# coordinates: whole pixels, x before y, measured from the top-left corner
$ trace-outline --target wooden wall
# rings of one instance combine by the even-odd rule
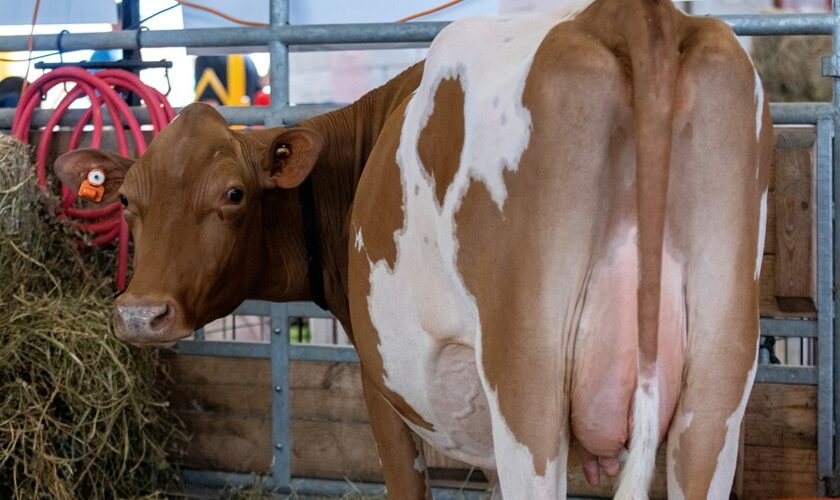
[[[271,464],[270,367],[267,360],[173,356],[165,357],[172,383],[172,405],[193,435],[183,463],[185,467],[243,472],[267,472]],[[358,364],[319,362],[295,362],[291,363],[292,467],[294,476],[373,481],[382,481],[379,463],[362,396]],[[768,215],[764,262],[761,274],[761,314],[765,317],[815,317],[815,191],[814,187],[815,135],[811,127],[778,129],[768,201]],[[735,485],[743,498],[806,497],[817,493],[816,441],[816,386],[761,384],[755,386],[747,407],[743,437],[743,459]],[[460,485],[469,477],[473,486],[483,487],[481,473],[471,473],[469,467],[427,448],[426,452],[431,474],[437,484]],[[574,456],[570,458],[569,495],[610,496],[612,485],[610,481],[595,489],[587,484]],[[664,450],[660,450],[652,496],[665,497]]]
[[[270,410],[270,368],[268,360],[171,355],[164,358],[173,382],[171,403],[192,436],[183,464],[187,467],[242,472],[267,472],[270,466],[272,454]],[[358,364],[300,361],[291,363],[292,468],[294,476],[373,481],[382,481],[378,458],[362,398]],[[746,411],[742,480],[743,498],[804,497],[816,494],[816,387],[758,383],[753,391]],[[470,467],[427,448],[427,460],[436,484],[460,485],[469,473]],[[597,488],[588,486],[576,461],[573,457],[568,478],[570,495],[610,496],[612,482]],[[665,497],[664,452],[661,448],[652,495],[659,498]],[[471,486],[482,487],[481,474],[476,474]]]

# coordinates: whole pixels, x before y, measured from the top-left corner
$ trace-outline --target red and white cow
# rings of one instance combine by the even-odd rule
[[[318,298],[323,287],[326,304],[351,334],[361,360],[366,401],[391,498],[428,498],[427,477],[415,435],[452,457],[496,471],[504,498],[564,498],[569,448],[582,452],[587,479],[617,474],[626,454],[616,498],[646,498],[658,446],[667,438],[668,493],[671,498],[727,498],[732,484],[740,424],[755,372],[758,334],[758,293],[772,129],[760,81],[731,31],[717,20],[684,16],[665,0],[598,0],[587,7],[508,19],[476,18],[449,25],[433,43],[427,59],[344,109],[285,128],[248,132],[229,130],[221,116],[208,106],[190,105],[136,162],[89,149],[66,154],[55,165],[64,182],[77,186],[93,166],[106,172],[106,200],[121,196],[136,244],[135,276],[115,307],[116,334],[138,345],[167,345],[231,310],[244,299],[295,300]],[[300,212],[313,198],[317,223],[305,226]],[[312,252],[320,257],[316,268],[306,264]]]

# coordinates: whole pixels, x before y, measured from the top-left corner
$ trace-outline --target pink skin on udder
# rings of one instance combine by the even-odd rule
[[[632,398],[636,387],[638,347],[637,330],[637,250],[635,228],[619,231],[608,253],[594,265],[588,286],[576,344],[571,396],[571,430],[588,453],[584,458],[584,471],[588,481],[596,485],[599,480],[599,467],[612,477],[618,472],[618,457],[626,446],[632,424]],[[663,256],[663,278],[658,360],[660,376],[660,429],[663,437],[667,430],[678,394],[684,345],[684,314],[681,267],[667,250]]]

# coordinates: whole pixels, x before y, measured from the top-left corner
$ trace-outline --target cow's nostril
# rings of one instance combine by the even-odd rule
[[[173,322],[175,314],[174,309],[171,305],[167,303],[161,309],[160,313],[151,319],[149,326],[152,330],[157,331],[166,329]]]

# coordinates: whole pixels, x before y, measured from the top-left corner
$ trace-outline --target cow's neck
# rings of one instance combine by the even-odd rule
[[[312,180],[321,248],[321,262],[326,300],[330,310],[345,326],[349,328],[349,311],[347,295],[348,241],[350,211],[358,183],[369,155],[387,119],[406,97],[417,88],[422,74],[422,63],[418,63],[382,86],[370,92],[354,103],[341,109],[300,122],[300,126],[310,128],[320,133],[324,139],[323,152],[312,174]]]

